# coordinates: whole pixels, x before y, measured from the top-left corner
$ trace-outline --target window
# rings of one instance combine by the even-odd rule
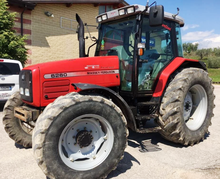
[[[99,6],[99,14],[107,12],[113,10],[113,6],[111,5],[102,5],[104,6]]]
[[[131,91],[132,83],[132,72],[133,60],[134,46],[135,34],[136,20],[134,16],[133,17],[129,17],[122,20],[117,20],[101,24],[99,32],[99,37],[97,45],[96,54],[98,56],[107,56],[114,55],[118,56],[118,57],[120,61],[120,69],[121,85],[121,89],[125,91]]]
[[[18,64],[14,63],[10,63],[0,62],[0,74],[5,75],[12,75],[19,74],[20,70],[20,68]]]
[[[64,29],[76,31],[77,30],[77,26],[78,24],[76,20],[63,17],[61,17],[60,20],[60,27]]]
[[[177,42],[178,52],[178,56],[184,57],[183,56],[183,52],[182,43],[181,34],[180,25],[178,24],[176,24],[176,32]]]
[[[171,23],[165,20],[163,26],[157,27],[150,27],[149,25],[149,21],[148,17],[145,17],[142,26],[142,33],[140,41],[145,44],[144,54],[140,57],[138,67],[139,65],[138,72],[138,87],[139,91],[146,90],[152,90],[153,84],[157,76],[160,71],[167,63],[173,59],[173,54],[171,38]]]

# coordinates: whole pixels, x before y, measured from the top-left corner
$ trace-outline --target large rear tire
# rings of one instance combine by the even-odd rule
[[[212,82],[208,75],[204,70],[196,68],[187,68],[178,73],[168,86],[163,97],[162,102],[160,107],[158,123],[162,129],[160,133],[165,138],[171,141],[185,145],[193,145],[203,140],[205,136],[208,132],[208,128],[211,124],[211,118],[213,117],[214,99],[213,89]]]
[[[117,165],[123,156],[127,141],[128,131],[126,125],[126,120],[120,109],[112,102],[100,96],[93,96],[81,95],[77,93],[71,93],[67,95],[57,98],[54,102],[47,106],[38,119],[33,134],[33,147],[35,159],[40,167],[47,176],[52,179],[57,178],[55,179],[63,178],[67,179],[78,178],[78,179],[105,178],[113,170],[117,167]]]
[[[5,105],[3,111],[3,122],[5,131],[8,133],[9,137],[15,141],[16,143],[25,147],[31,147],[32,145],[32,136],[33,126],[32,126],[27,123],[22,121],[14,116],[14,109],[15,107],[24,105],[24,104],[21,99],[19,92],[15,92],[8,100]]]

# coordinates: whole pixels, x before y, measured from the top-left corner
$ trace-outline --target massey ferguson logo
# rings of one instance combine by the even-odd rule
[[[91,72],[87,72],[88,75],[93,75],[106,74],[115,74],[115,70],[110,70],[108,71],[99,71]]]

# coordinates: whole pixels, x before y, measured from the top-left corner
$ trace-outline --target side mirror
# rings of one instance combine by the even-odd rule
[[[150,9],[149,18],[149,25],[153,27],[156,26],[161,26],[163,24],[164,16],[164,7],[161,5],[154,5],[156,6],[152,6]]]

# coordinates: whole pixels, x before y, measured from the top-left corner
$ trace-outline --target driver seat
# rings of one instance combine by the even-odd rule
[[[147,60],[147,62],[143,63],[142,64],[140,68],[139,66],[138,86],[142,85],[143,86],[146,81],[146,77],[150,77],[153,71],[154,66],[156,59],[158,59],[160,55],[158,53],[156,49],[151,49],[149,50],[145,50],[143,55],[141,56],[140,57],[141,60]]]
[[[121,84],[122,88],[124,89],[128,87],[127,83],[130,82],[131,82],[132,66],[129,62],[130,58],[123,46],[116,46],[112,48],[111,49],[110,53],[107,54],[109,55],[113,55],[113,54],[118,56],[120,64],[120,68]],[[114,53],[117,52],[117,54]]]
[[[118,55],[119,60],[126,60],[130,59],[128,55],[123,46],[116,46],[110,49],[117,52],[117,57]]]

